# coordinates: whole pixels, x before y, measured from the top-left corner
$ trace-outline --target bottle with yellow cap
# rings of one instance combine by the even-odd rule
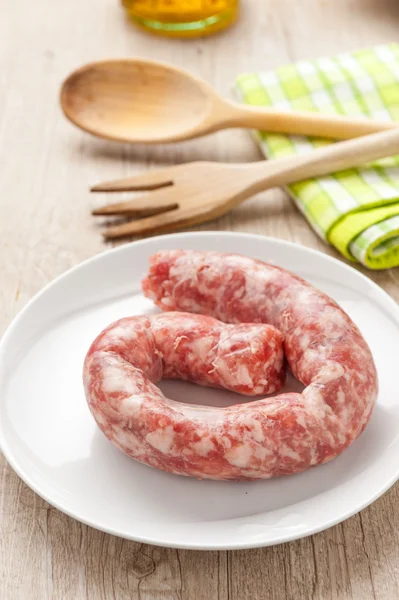
[[[232,24],[237,16],[239,0],[121,0],[128,14],[140,27],[157,34],[175,37],[197,37],[214,33],[223,29]]]

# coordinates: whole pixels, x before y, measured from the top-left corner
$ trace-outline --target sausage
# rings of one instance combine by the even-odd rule
[[[164,311],[177,310],[212,316],[226,323],[268,323],[282,331],[286,358],[293,375],[306,386],[302,393],[288,393],[222,409],[196,408],[181,404],[177,415],[168,414],[152,435],[165,437],[161,468],[183,474],[216,479],[259,479],[295,473],[326,462],[341,454],[362,432],[370,419],[378,395],[378,378],[371,351],[357,327],[336,302],[301,278],[281,268],[240,255],[178,250],[164,250],[151,257],[149,274],[142,282],[144,294],[151,299]],[[200,451],[194,455],[189,441],[193,436]],[[177,468],[176,460],[179,453],[182,461]]]
[[[202,477],[209,473],[218,478],[218,459],[210,469],[206,464],[212,454],[217,457],[219,452],[216,437],[214,440],[212,420],[219,419],[220,409],[207,409],[197,406],[187,406],[166,398],[156,384],[162,378],[189,380],[205,386],[219,387],[250,396],[273,393],[280,389],[285,379],[283,336],[278,330],[268,324],[226,324],[208,316],[169,312],[150,316],[128,317],[111,324],[94,341],[86,356],[83,375],[86,395],[90,409],[97,423],[109,440],[133,458],[150,465],[176,473]],[[198,415],[204,426],[204,431],[198,431],[197,423]],[[190,418],[184,413],[189,410]]]

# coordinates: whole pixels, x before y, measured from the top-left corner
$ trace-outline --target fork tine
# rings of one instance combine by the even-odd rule
[[[168,232],[182,227],[192,225],[195,223],[208,220],[199,215],[193,215],[180,209],[173,210],[131,222],[119,225],[109,227],[103,232],[103,236],[107,239],[114,239],[129,236],[139,235],[151,232],[152,233]]]
[[[191,209],[185,209],[179,208],[145,218],[136,221],[109,227],[103,232],[103,236],[107,239],[113,239],[148,233],[158,233],[172,231],[180,228],[187,227],[207,221],[219,216],[225,212],[218,207],[209,207],[203,208],[197,207],[195,212]]]
[[[173,167],[164,169],[151,171],[139,174],[133,177],[105,182],[100,183],[95,185],[90,188],[90,192],[107,192],[130,191],[149,191],[173,185],[172,173]]]
[[[138,197],[128,201],[106,205],[92,210],[92,215],[98,216],[117,215],[121,215],[137,217],[143,217],[178,208],[178,202],[172,196],[172,192],[168,189],[161,188],[145,196]]]
[[[165,231],[175,229],[179,220],[180,209],[177,209],[147,217],[136,221],[135,221],[109,227],[104,230],[103,235],[106,239],[113,239],[142,234],[151,231]]]

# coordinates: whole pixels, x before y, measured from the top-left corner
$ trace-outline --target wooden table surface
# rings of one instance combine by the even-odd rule
[[[89,184],[165,164],[195,160],[250,161],[261,157],[246,131],[224,132],[204,139],[167,147],[132,147],[97,140],[73,128],[61,115],[58,104],[59,85],[68,72],[83,63],[105,57],[140,56],[169,61],[203,76],[227,95],[237,72],[263,68],[388,41],[399,41],[399,3],[395,0],[243,0],[242,16],[236,27],[216,37],[191,41],[157,39],[137,31],[125,20],[117,0],[37,0],[30,2],[1,1],[0,15],[0,332],[38,289],[75,264],[105,249],[98,227],[88,213],[92,200],[87,191]],[[240,600],[399,599],[399,488],[398,484],[370,507],[339,526],[303,540],[265,549],[227,552],[198,552],[152,547],[106,535],[81,524],[54,509],[32,492],[0,457],[0,598],[4,600],[87,599]],[[297,242],[336,256],[334,251],[319,241],[282,191],[274,190],[255,197],[225,217],[202,228],[257,232]],[[366,274],[399,300],[399,270]]]

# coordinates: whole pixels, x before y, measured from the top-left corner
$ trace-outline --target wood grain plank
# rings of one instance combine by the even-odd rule
[[[399,39],[399,4],[394,0],[313,0],[268,2],[264,0],[243,0],[242,17],[233,29],[213,38],[189,41],[157,39],[135,30],[124,18],[117,0],[72,0],[62,3],[44,0],[24,4],[3,0],[0,22],[0,256],[0,332],[33,294],[63,271],[105,248],[89,209],[100,201],[87,193],[88,186],[100,180],[126,176],[143,169],[201,159],[245,162],[261,158],[247,132],[231,131],[179,145],[152,148],[110,144],[80,133],[63,119],[57,103],[59,85],[64,77],[81,63],[105,57],[139,56],[170,61],[209,80],[221,92],[229,96],[233,79],[238,72],[271,67],[287,62]],[[365,600],[392,600],[399,597],[399,547],[398,485],[370,507],[344,523],[311,538],[271,548],[234,552],[196,552],[152,547],[116,538],[82,525],[46,504],[23,483],[0,457],[0,599],[5,600],[81,600],[171,600]],[[282,191],[272,190],[254,198],[221,219],[198,228],[247,231],[295,241],[337,257],[336,252],[318,239]],[[399,269],[373,274],[358,267],[399,301]]]

